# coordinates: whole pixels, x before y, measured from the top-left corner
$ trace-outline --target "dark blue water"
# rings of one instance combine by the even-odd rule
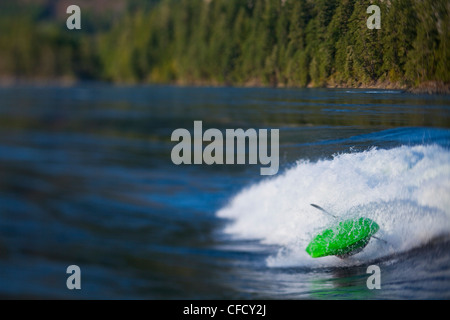
[[[0,295],[5,298],[255,299],[423,299],[450,298],[450,160],[450,96],[414,95],[397,91],[328,89],[179,88],[175,87],[118,87],[99,84],[87,84],[71,87],[9,87],[0,89]],[[280,129],[280,170],[276,176],[260,176],[260,165],[174,165],[171,160],[171,133],[178,128],[193,130],[194,120],[202,120],[204,129]],[[375,218],[381,227],[379,236],[390,242],[390,247],[372,240],[364,251],[347,262],[334,257],[314,259],[306,255],[304,248],[314,233],[331,221],[308,206],[314,201],[340,215],[358,211]],[[81,290],[67,290],[66,267],[77,264],[81,270]],[[381,290],[369,290],[366,285],[368,264],[381,268]]]

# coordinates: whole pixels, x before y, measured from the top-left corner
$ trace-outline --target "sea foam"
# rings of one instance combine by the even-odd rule
[[[223,231],[238,239],[258,239],[262,244],[275,245],[280,249],[266,259],[268,267],[309,266],[337,266],[362,263],[418,247],[437,237],[450,234],[450,151],[438,145],[419,145],[417,146],[403,146],[387,150],[374,148],[368,151],[335,155],[332,159],[321,160],[316,162],[298,161],[296,165],[276,177],[267,179],[246,188],[233,197],[226,206],[218,211],[217,216],[232,220]],[[341,260],[336,257],[311,258],[304,250],[314,235],[334,223],[334,219],[311,207],[311,203],[318,204],[342,219],[358,216],[363,216],[373,219],[381,226],[377,236],[389,242],[389,244],[372,239],[366,249],[349,259]]]

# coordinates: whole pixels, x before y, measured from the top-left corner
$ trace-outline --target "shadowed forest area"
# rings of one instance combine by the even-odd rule
[[[64,80],[68,81],[89,80],[109,81],[116,83],[171,83],[175,84],[298,87],[356,87],[411,88],[432,87],[447,91],[450,83],[450,2],[446,0],[393,0],[389,1],[329,0],[173,0],[148,1],[136,0],[95,1],[7,0],[0,3],[0,77],[3,82],[14,82],[18,79],[37,80]],[[81,30],[66,29],[66,7],[75,3],[81,7]],[[371,3],[381,7],[381,30],[369,30],[365,24],[369,16],[366,10]]]

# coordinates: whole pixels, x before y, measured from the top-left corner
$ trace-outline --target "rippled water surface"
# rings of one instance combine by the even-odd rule
[[[0,87],[0,296],[18,298],[259,299],[450,299],[450,97],[413,95],[397,91],[330,89],[266,89],[234,88],[120,87],[97,84],[88,84],[71,87]],[[171,133],[179,127],[192,131],[195,120],[202,120],[203,129],[280,129],[280,170],[276,176],[260,176],[261,165],[173,165],[170,152],[177,142],[171,142]],[[315,234],[334,222],[311,205],[317,203],[341,218],[363,216],[373,219],[381,226],[377,235],[389,244],[372,239],[362,252],[344,260],[334,257],[311,259],[304,249]],[[68,265],[79,265],[82,276],[82,290],[67,290]],[[381,290],[369,290],[366,285],[368,265],[379,265],[381,272]]]

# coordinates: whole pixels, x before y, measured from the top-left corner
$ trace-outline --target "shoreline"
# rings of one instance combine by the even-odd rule
[[[415,87],[400,84],[386,81],[382,82],[376,82],[369,84],[349,85],[330,82],[320,86],[315,86],[310,83],[306,87],[296,86],[290,86],[279,84],[272,85],[264,84],[260,81],[252,80],[242,84],[234,84],[230,82],[226,83],[219,83],[215,81],[188,81],[158,82],[115,82],[96,79],[76,79],[71,77],[51,78],[31,78],[9,77],[0,77],[0,88],[4,88],[18,86],[41,86],[45,87],[50,86],[70,87],[85,83],[104,84],[122,86],[138,86],[153,85],[187,87],[225,87],[248,88],[284,88],[291,89],[314,88],[345,89],[366,89],[389,90],[399,90],[406,93],[436,95],[450,95],[450,83],[445,83],[441,81],[427,81],[422,83]]]

